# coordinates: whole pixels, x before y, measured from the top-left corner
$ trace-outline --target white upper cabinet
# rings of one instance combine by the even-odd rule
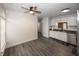
[[[70,15],[62,16],[54,18],[51,20],[51,23],[55,25],[56,22],[68,22],[68,25],[77,25],[77,15],[76,14],[72,14]]]
[[[57,17],[52,19],[51,22],[51,27],[52,25],[54,29],[55,28],[57,27],[57,23],[60,22],[67,22],[68,24],[68,28],[70,29],[74,29],[77,25],[77,17],[76,13],[74,14],[66,15]]]
[[[68,25],[71,26],[77,26],[77,16],[70,16],[72,17],[68,17],[67,22],[68,20]]]

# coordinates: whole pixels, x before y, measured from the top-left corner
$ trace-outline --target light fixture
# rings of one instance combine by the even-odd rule
[[[30,14],[34,14],[34,12],[32,11],[29,12]]]
[[[66,8],[60,11],[64,13],[65,12],[69,12],[71,10],[68,8]]]
[[[56,27],[58,24],[59,23],[56,23]]]

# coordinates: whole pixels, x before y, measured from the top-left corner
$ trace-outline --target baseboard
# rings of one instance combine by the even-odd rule
[[[37,40],[35,39],[30,39],[25,41],[24,41],[12,44],[7,46],[6,48],[14,47],[15,46],[28,42],[33,40]]]

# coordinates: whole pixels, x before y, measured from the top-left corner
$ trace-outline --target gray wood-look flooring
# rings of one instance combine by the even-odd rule
[[[9,48],[8,47],[5,51],[4,56],[74,56],[74,54],[72,52],[72,48],[74,47],[70,46],[66,46],[52,39],[47,39],[43,37],[40,37],[39,39],[28,42],[22,44]]]

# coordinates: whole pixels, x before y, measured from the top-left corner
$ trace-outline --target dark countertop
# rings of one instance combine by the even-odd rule
[[[61,29],[54,29],[49,31],[57,31],[64,32],[73,33],[77,33],[77,31],[75,30],[71,30],[65,29],[67,30],[63,29],[65,30]]]

